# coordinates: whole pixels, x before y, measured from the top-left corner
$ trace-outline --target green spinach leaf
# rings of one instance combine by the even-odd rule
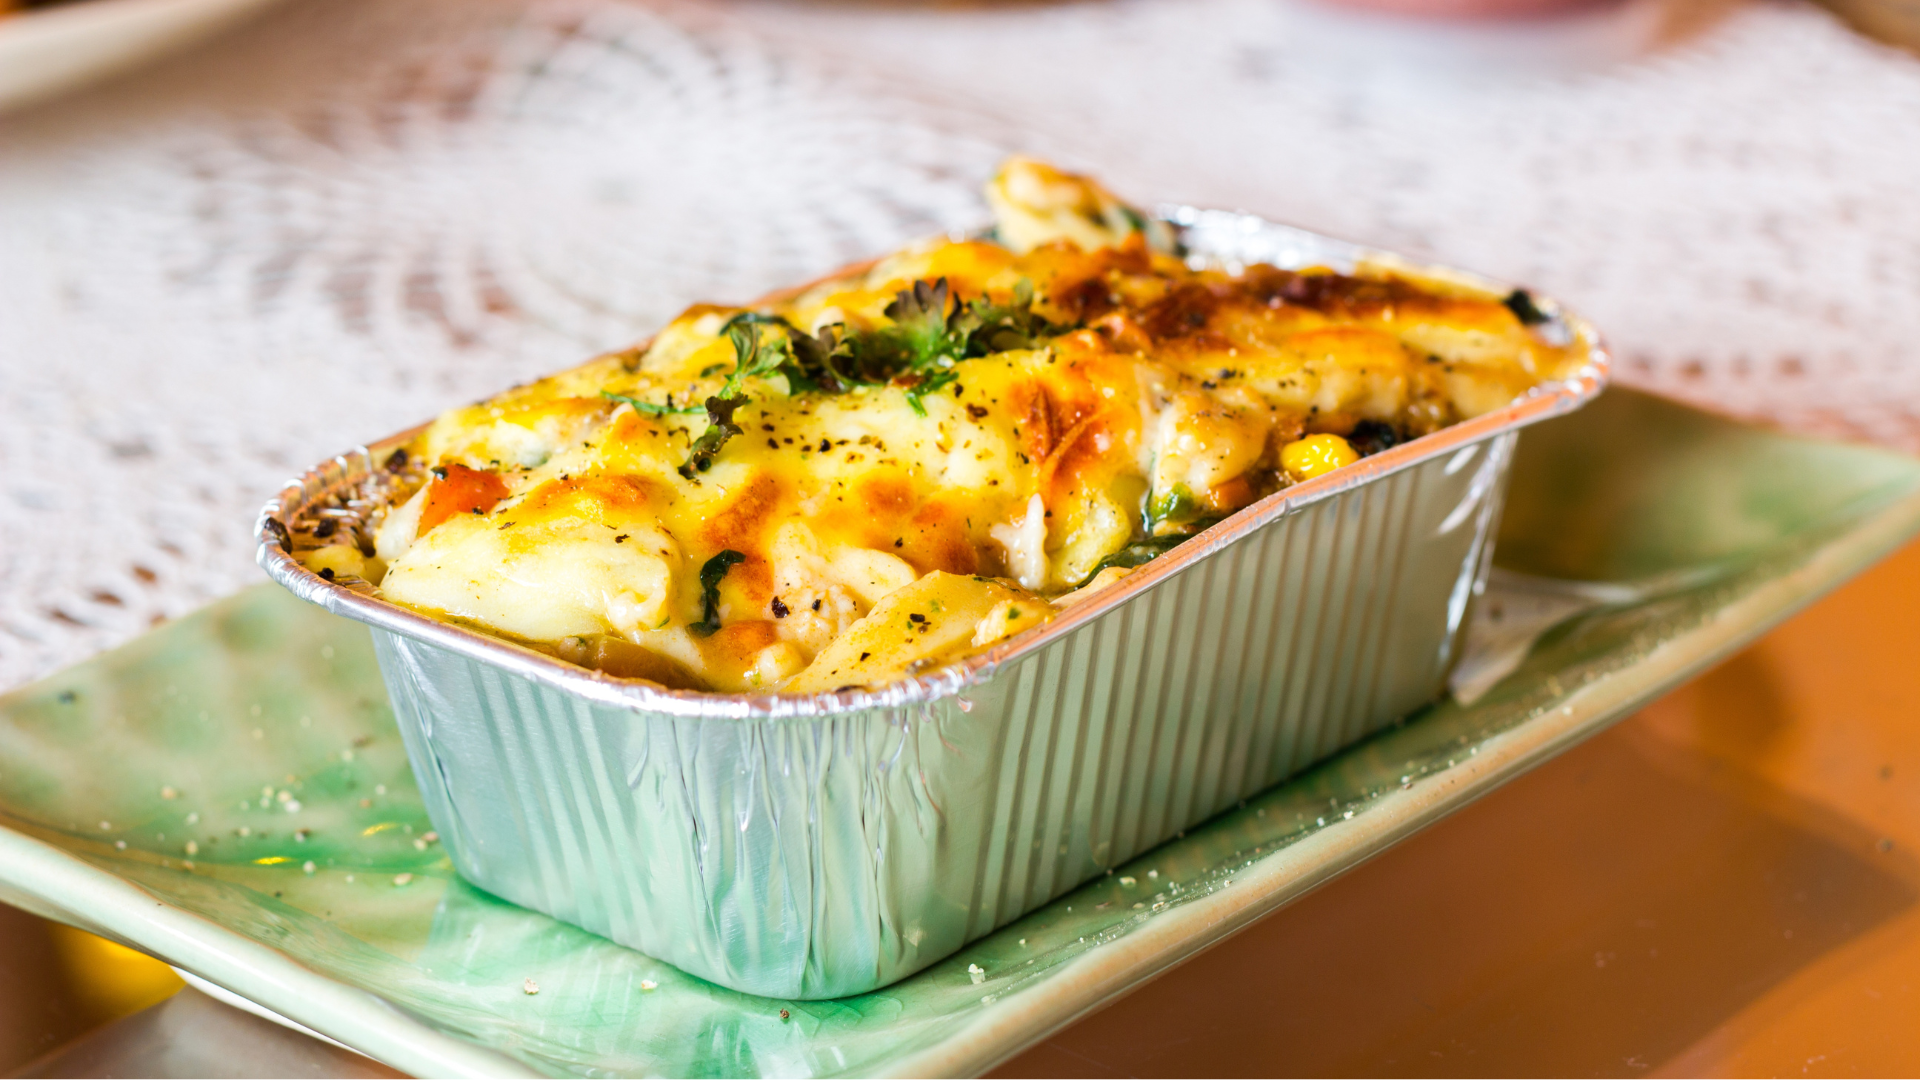
[[[718,609],[719,603],[718,589],[722,581],[730,569],[747,559],[744,553],[727,548],[703,563],[699,576],[702,592],[703,616],[701,621],[689,625],[689,630],[699,637],[709,637],[720,629]]]

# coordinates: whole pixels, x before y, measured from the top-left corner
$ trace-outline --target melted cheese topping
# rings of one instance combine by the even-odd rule
[[[989,188],[1005,242],[936,240],[757,309],[806,332],[838,324],[849,334],[889,327],[888,305],[917,282],[945,281],[954,298],[1012,304],[1030,288],[1033,310],[1055,329],[1020,347],[954,361],[930,391],[912,375],[832,393],[800,389],[779,373],[745,379],[732,435],[703,471],[685,468],[708,415],[684,410],[718,393],[741,357],[724,329],[740,309],[695,307],[642,348],[615,354],[440,417],[408,451],[438,470],[413,498],[385,514],[374,557],[355,564],[387,599],[612,672],[693,689],[818,691],[878,682],[976,650],[1051,617],[1054,599],[1118,579],[1117,570],[1301,477],[1299,461],[1325,472],[1368,451],[1499,407],[1584,360],[1584,342],[1560,348],[1533,334],[1499,298],[1388,274],[1195,269],[1151,246],[1142,219],[1091,182],[1017,160]],[[309,566],[344,564],[340,557],[308,553]]]

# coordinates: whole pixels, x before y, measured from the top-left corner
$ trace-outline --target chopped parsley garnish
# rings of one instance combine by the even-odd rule
[[[908,402],[919,416],[927,416],[923,399],[957,380],[955,366],[960,360],[1031,347],[1065,330],[1032,311],[1032,284],[1023,278],[1016,286],[1010,303],[1002,304],[983,296],[961,304],[953,300],[946,277],[932,282],[916,281],[910,289],[901,290],[883,312],[893,323],[849,336],[847,349],[861,371],[891,372],[890,381],[905,388]]]
[[[601,390],[602,397],[629,405],[639,413],[656,416],[699,413],[704,410],[696,406],[679,407],[674,405],[670,394],[664,404],[659,404],[643,401],[633,397]]]
[[[1101,560],[1086,577],[1076,587],[1084,586],[1102,571],[1111,567],[1130,569],[1144,565],[1192,537],[1188,535],[1168,535],[1138,540]]]
[[[703,404],[709,425],[694,439],[680,473],[689,480],[708,469],[727,441],[744,430],[733,418],[738,409],[750,403],[745,380],[782,376],[790,395],[812,392],[843,394],[859,386],[898,386],[917,415],[927,416],[923,398],[955,383],[957,362],[1014,349],[1030,348],[1070,328],[1052,323],[1032,310],[1033,289],[1026,279],[1018,283],[1009,302],[1001,303],[984,296],[960,304],[945,277],[932,281],[921,280],[898,292],[883,312],[890,323],[869,329],[851,330],[834,323],[811,335],[778,316],[746,311],[734,316],[722,327],[735,352],[735,362],[722,387]],[[603,397],[624,402],[649,415],[694,414],[702,409],[649,403],[603,391]],[[717,365],[702,371],[703,376],[716,373]]]
[[[689,630],[699,637],[709,637],[720,629],[719,614],[719,586],[730,569],[746,559],[744,553],[727,548],[703,563],[699,576],[702,592],[703,616],[701,621],[689,625]]]
[[[1198,531],[1194,524],[1205,519],[1205,506],[1185,484],[1176,483],[1170,491],[1150,497],[1145,504],[1145,527],[1149,536],[1162,534],[1162,525],[1170,529],[1178,529],[1181,534]]]
[[[745,312],[729,320],[724,329],[735,351],[736,363],[719,391],[705,400],[709,425],[690,446],[688,458],[678,471],[690,480],[696,472],[706,472],[727,439],[744,431],[733,419],[735,412],[750,401],[745,392],[745,380],[751,377],[766,377],[783,372],[793,353],[783,337],[768,337],[763,328],[770,324],[785,327],[784,321]]]

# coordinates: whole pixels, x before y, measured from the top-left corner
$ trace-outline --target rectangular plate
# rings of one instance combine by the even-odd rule
[[[1920,462],[1882,451],[1762,432],[1627,391],[1613,391],[1588,410],[1523,435],[1499,549],[1503,577],[1482,603],[1473,660],[1461,677],[1481,695],[1436,706],[888,988],[835,1002],[784,1002],[732,992],[462,884],[432,842],[363,629],[263,587],[248,591],[0,701],[0,898],[139,947],[402,1070],[418,1074],[944,1074],[978,1072],[1619,718],[1873,562],[1920,529]]]

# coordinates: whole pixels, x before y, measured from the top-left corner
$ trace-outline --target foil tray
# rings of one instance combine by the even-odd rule
[[[631,946],[708,980],[749,993],[796,999],[838,998],[891,983],[1440,697],[1486,572],[1518,429],[1584,405],[1604,387],[1608,360],[1590,326],[1538,297],[1548,320],[1538,331],[1590,346],[1586,366],[1506,407],[1282,491],[1243,510],[1055,619],[958,664],[875,689],[804,696],[697,694],[591,672],[508,642],[434,620],[308,573],[283,547],[290,525],[314,507],[363,490],[409,431],[319,465],[267,503],[256,526],[259,564],[297,596],[370,625],[398,723],[430,817],[461,876],[487,891]],[[1176,207],[1160,210],[1195,263],[1351,269],[1370,264],[1505,292],[1505,286],[1236,213]]]

